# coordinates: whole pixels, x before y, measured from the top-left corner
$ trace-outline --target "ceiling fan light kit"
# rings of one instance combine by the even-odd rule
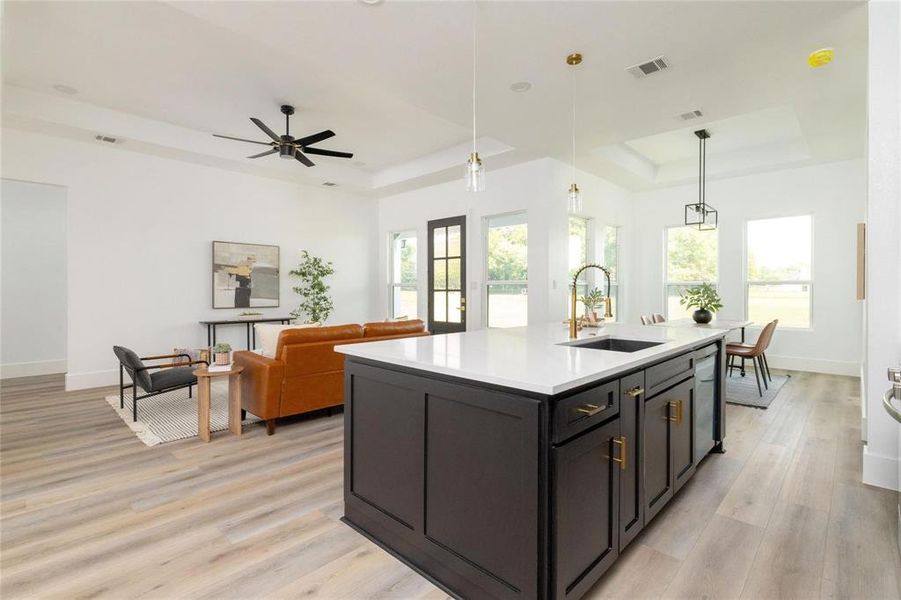
[[[281,105],[281,111],[285,116],[285,134],[280,136],[273,131],[258,118],[253,117],[249,119],[266,134],[272,140],[268,142],[257,141],[217,134],[212,134],[216,137],[249,143],[270,146],[269,150],[249,156],[248,159],[254,159],[269,155],[278,153],[280,158],[297,160],[306,166],[312,168],[315,164],[305,154],[309,154],[349,159],[353,157],[353,153],[314,148],[312,145],[335,136],[334,131],[328,130],[300,138],[295,138],[290,135],[290,117],[295,111],[294,107],[289,105]]]
[[[711,137],[706,128],[693,132],[699,138],[699,193],[698,202],[685,205],[684,214],[684,225],[689,226],[696,226],[700,231],[716,229],[718,224],[718,211],[706,202],[706,140]]]

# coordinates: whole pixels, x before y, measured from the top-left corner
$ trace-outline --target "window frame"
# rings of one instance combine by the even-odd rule
[[[611,280],[611,295],[615,311],[613,322],[620,322],[620,307],[619,300],[620,282],[619,278],[620,270],[619,258],[620,254],[620,236],[621,226],[613,224],[602,224],[600,228],[607,229],[613,229],[616,240],[615,245],[614,276]],[[605,235],[600,235],[600,243],[605,243]],[[607,261],[603,260],[599,263],[603,265]]]
[[[808,327],[801,327],[779,324],[779,329],[804,332],[814,330],[814,279],[815,267],[814,263],[815,247],[815,215],[811,212],[797,214],[768,216],[745,220],[743,230],[743,263],[742,267],[743,287],[743,315],[745,320],[750,320],[749,307],[751,285],[808,285]],[[748,230],[750,222],[792,218],[809,217],[810,221],[810,280],[750,281],[748,264],[750,259]],[[752,329],[761,329],[767,324],[763,323],[754,323],[747,328]]]
[[[528,210],[515,210],[507,212],[489,215],[482,217],[482,240],[483,244],[482,265],[485,278],[482,295],[483,308],[482,312],[483,324],[486,329],[492,328],[489,324],[490,298],[490,286],[495,285],[525,285],[527,300],[526,325],[529,325],[528,308],[528,297],[529,281],[528,256],[529,246],[527,241],[526,253],[527,257],[526,280],[489,280],[489,238],[491,226],[491,220],[506,217],[522,215],[528,232]]]
[[[416,240],[416,263],[415,282],[412,286],[416,294],[416,315],[406,315],[410,318],[419,318],[419,261],[418,230],[415,228],[407,228],[388,232],[387,280],[387,300],[386,305],[387,311],[387,318],[392,320],[397,318],[394,302],[395,289],[410,288],[412,284],[395,283],[394,278],[395,242],[398,237],[407,234],[404,239],[412,239]]]
[[[669,310],[669,297],[668,290],[670,286],[688,286],[695,287],[705,283],[712,283],[715,290],[719,291],[719,275],[721,271],[719,239],[719,228],[712,230],[716,236],[716,278],[713,282],[695,281],[670,281],[669,276],[669,264],[668,260],[669,256],[669,234],[670,230],[687,228],[696,229],[696,226],[689,226],[682,224],[666,225],[663,229],[663,250],[662,254],[663,282],[662,296],[663,314],[666,320],[672,320]]]

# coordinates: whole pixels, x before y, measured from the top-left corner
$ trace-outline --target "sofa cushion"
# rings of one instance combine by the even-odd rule
[[[418,333],[425,331],[425,325],[421,319],[410,320],[381,322],[372,322],[364,324],[364,337],[369,338],[375,337],[396,336]]]
[[[282,331],[289,329],[299,329],[315,327],[319,327],[320,323],[304,324],[294,324],[256,323],[254,327],[258,345],[262,355],[271,358],[275,358],[277,349],[278,340]]]
[[[159,391],[167,388],[192,384],[196,383],[196,377],[193,373],[196,367],[191,366],[189,367],[177,367],[164,369],[151,374],[151,385],[152,391]]]

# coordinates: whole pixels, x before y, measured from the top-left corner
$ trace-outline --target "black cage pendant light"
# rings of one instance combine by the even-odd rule
[[[699,230],[713,230],[717,228],[718,220],[718,211],[706,202],[706,140],[711,136],[707,130],[703,129],[693,132],[699,138],[699,195],[698,202],[685,205],[684,222],[686,226],[697,226]]]

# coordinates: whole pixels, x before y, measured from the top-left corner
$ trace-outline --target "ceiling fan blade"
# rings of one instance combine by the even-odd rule
[[[273,148],[273,149],[257,154],[248,157],[246,158],[253,159],[258,158],[264,156],[276,153],[279,151],[278,148]]]
[[[354,154],[347,152],[342,152],[308,147],[304,147],[303,152],[310,154],[334,157],[345,158],[352,158]]]
[[[216,134],[211,134],[215,137],[223,138],[232,140],[258,144],[270,146],[270,142],[263,142],[233,137],[224,135]]]
[[[336,134],[330,130],[324,130],[324,131],[305,137],[294,140],[294,144],[301,146],[311,145],[332,137]]]
[[[294,158],[308,167],[312,167],[316,163],[314,163],[307,157],[298,150],[295,150]]]
[[[281,138],[277,135],[260,120],[251,116],[250,120],[262,130],[276,142],[282,142]]]

